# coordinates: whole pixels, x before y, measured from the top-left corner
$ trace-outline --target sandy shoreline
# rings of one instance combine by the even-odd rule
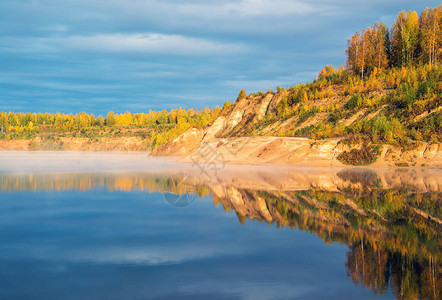
[[[145,168],[160,167],[160,168],[170,166],[184,168],[193,167],[197,169],[201,166],[205,167],[210,166],[223,170],[229,170],[242,169],[246,166],[249,168],[286,168],[291,169],[296,168],[331,169],[344,169],[348,168],[361,169],[375,169],[379,170],[386,169],[411,169],[442,170],[441,165],[409,166],[394,166],[377,162],[375,164],[364,166],[355,166],[345,165],[336,160],[319,159],[297,160],[293,160],[288,163],[282,160],[266,161],[259,161],[245,158],[241,156],[230,157],[226,156],[224,160],[210,161],[201,159],[203,157],[181,156],[151,156],[150,152],[128,151],[22,151],[9,150],[11,151],[0,150],[0,172],[15,169],[21,169],[25,170],[28,167],[42,171],[53,168],[61,170],[80,169],[89,170],[94,168],[90,163],[101,164],[100,167],[107,165],[107,169],[119,169],[136,170]]]
[[[206,139],[207,134],[203,136],[201,142],[197,142],[194,131],[189,131],[153,151],[151,155],[160,156],[178,156],[181,162],[204,162],[216,160],[220,163],[256,165],[285,165],[302,166],[335,167],[346,166],[338,158],[341,153],[353,149],[342,142],[339,138],[319,140],[313,140],[304,138],[288,137],[257,136],[251,137],[218,138]],[[442,168],[442,148],[439,144],[421,143],[411,150],[407,150],[391,145],[382,145],[376,161],[369,166],[433,167]]]

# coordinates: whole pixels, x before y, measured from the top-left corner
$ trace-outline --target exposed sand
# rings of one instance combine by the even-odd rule
[[[33,150],[31,144],[40,149],[60,149],[68,151],[145,151],[148,147],[148,141],[139,137],[133,136],[131,137],[99,137],[91,139],[90,138],[68,137],[60,137],[59,139],[52,141],[42,141],[39,137],[32,139],[10,140],[0,140],[0,150],[19,151],[24,151]]]
[[[202,130],[196,133],[196,129],[191,129],[178,137],[155,150],[151,155],[162,156],[181,156],[180,161],[189,162],[210,163],[214,160],[223,161],[228,164],[277,165],[316,166],[327,167],[344,166],[337,158],[340,153],[351,150],[348,146],[340,142],[340,139],[313,140],[305,138],[260,136],[248,137],[218,138],[207,139],[208,132],[204,135]],[[405,151],[398,147],[390,145],[383,145],[381,153],[373,166],[389,166],[442,167],[442,148],[440,144],[421,143],[417,148]]]

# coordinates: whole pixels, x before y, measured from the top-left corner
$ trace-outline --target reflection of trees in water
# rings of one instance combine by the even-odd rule
[[[117,191],[122,191],[126,192],[133,191],[164,192],[168,191],[179,194],[183,194],[187,192],[195,192],[201,197],[207,196],[210,192],[207,187],[199,185],[195,187],[195,184],[181,184],[181,180],[174,175],[164,174],[160,176],[157,174],[133,173],[123,174],[125,173],[64,173],[56,174],[53,173],[49,174],[0,174],[0,192],[17,191],[77,191],[84,192],[99,189],[105,190],[110,192]]]
[[[320,237],[327,243],[336,241],[347,244],[350,249],[347,255],[347,261],[346,265],[349,275],[354,282],[372,290],[377,294],[383,294],[389,287],[398,299],[441,299],[442,274],[441,263],[441,227],[439,223],[415,212],[411,204],[416,203],[414,194],[407,198],[397,197],[393,200],[403,204],[394,208],[394,212],[384,211],[382,215],[374,209],[369,209],[358,212],[345,206],[339,199],[342,195],[321,191],[302,192],[290,193],[285,199],[283,195],[276,196],[269,192],[259,194],[266,197],[270,213],[278,220],[278,225],[294,227],[311,232]],[[429,194],[420,196],[421,202],[430,203],[434,200],[440,199],[440,195]],[[383,202],[391,194],[381,193],[373,201]],[[313,199],[317,200],[316,205]]]
[[[347,255],[347,259],[346,266],[349,276],[354,282],[374,291],[376,295],[383,294],[387,291],[389,287],[398,299],[441,299],[442,295],[441,291],[442,283],[442,271],[440,263],[433,257],[428,258],[416,257],[410,257],[399,252],[390,252],[383,249],[373,249],[370,244],[364,243],[362,239],[358,244],[352,244]]]
[[[389,245],[400,251],[405,250],[409,253],[432,254],[441,252],[436,242],[440,242],[440,231],[442,227],[438,216],[430,215],[434,207],[440,204],[440,194],[434,193],[419,194],[419,201],[416,200],[417,194],[412,194],[407,196],[396,191],[383,191],[378,194],[373,194],[369,200],[358,198],[350,198],[344,193],[311,190],[299,192],[271,192],[265,191],[257,192],[255,197],[264,198],[269,211],[273,216],[272,220],[279,226],[288,226],[313,231],[325,240],[341,240],[345,237],[358,236],[369,233],[374,241],[379,241],[384,247]],[[425,248],[428,252],[422,253],[421,247]],[[420,203],[419,209],[415,208],[416,203]]]
[[[375,177],[362,177],[353,180],[353,185],[346,186],[339,192],[333,192],[313,189],[306,191],[262,191],[238,190],[234,193],[228,192],[214,200],[221,203],[226,211],[235,210],[241,223],[247,219],[275,223],[280,227],[285,226],[313,233],[327,243],[339,242],[348,245],[349,249],[346,266],[350,277],[356,284],[360,284],[378,294],[384,294],[389,288],[398,299],[441,299],[441,288],[442,237],[441,210],[441,195],[437,193],[421,193],[404,189],[394,190],[384,190],[380,188]],[[371,185],[361,185],[361,181],[375,183]],[[261,201],[265,202],[265,211]]]

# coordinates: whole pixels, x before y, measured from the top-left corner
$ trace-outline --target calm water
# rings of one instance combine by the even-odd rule
[[[312,169],[237,167],[209,176],[201,176],[198,168],[166,162],[151,161],[141,155],[55,154],[40,153],[32,154],[0,154],[0,299],[294,299],[371,299],[377,297],[391,299],[441,299],[441,239],[441,201],[442,173],[437,170],[416,170]]]

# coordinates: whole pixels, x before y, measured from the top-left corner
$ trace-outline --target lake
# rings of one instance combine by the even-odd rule
[[[215,170],[202,166],[148,158],[142,154],[49,152],[0,152],[0,299],[374,299],[442,299],[442,273],[442,173],[439,169],[377,168],[302,168],[275,166],[224,166]]]

